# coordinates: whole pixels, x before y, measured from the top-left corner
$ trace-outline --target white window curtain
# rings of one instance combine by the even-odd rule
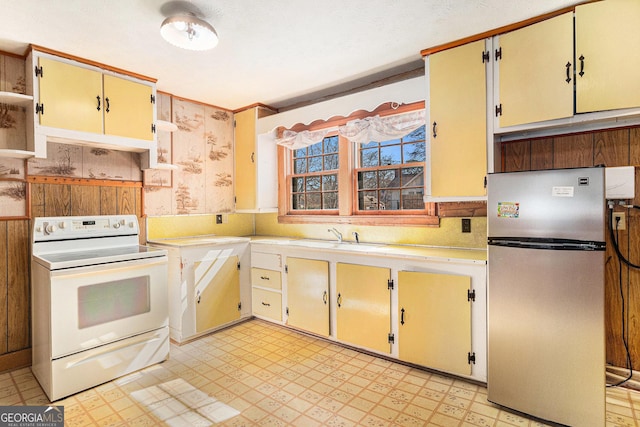
[[[281,138],[276,138],[276,143],[293,150],[304,148],[319,142],[321,142],[326,135],[331,129],[320,129],[322,130],[297,132],[289,130],[284,130]]]
[[[375,116],[351,121],[338,128],[339,134],[354,142],[361,144],[365,144],[371,142],[380,142],[399,138],[407,135],[425,124],[425,110],[419,110],[413,112],[383,117]]]

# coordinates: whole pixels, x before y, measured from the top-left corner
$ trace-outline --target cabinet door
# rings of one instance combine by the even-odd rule
[[[239,304],[240,300],[240,289],[238,263],[238,256],[212,259],[194,263],[196,311],[196,332],[200,333],[221,325],[231,322],[240,318]]]
[[[105,107],[104,111],[105,123],[105,134],[152,141],[154,137],[151,127],[153,123],[153,111],[154,107],[151,98],[153,91],[151,86],[125,79],[109,75],[104,75],[104,97]]]
[[[257,160],[256,145],[256,124],[257,116],[256,109],[252,108],[247,110],[236,113],[234,117],[236,123],[235,134],[235,176],[234,174],[236,201],[236,210],[256,209],[256,164]]]
[[[471,366],[468,362],[468,354],[471,350],[471,308],[467,293],[470,288],[470,277],[456,275],[401,271],[398,275],[398,296],[400,317],[399,336],[399,356],[401,360],[449,372],[467,375],[471,375]]]
[[[501,112],[499,116],[499,126],[503,127],[568,117],[573,116],[573,91],[574,87],[573,64],[573,13],[570,12],[527,27],[501,35],[497,38],[501,57],[495,61],[499,77],[499,101]]]
[[[41,57],[38,60],[43,73],[38,77],[39,87],[39,103],[43,105],[45,111],[40,114],[40,125],[93,133],[102,133],[104,101],[102,95],[102,76],[100,72]]]
[[[337,306],[337,339],[346,343],[371,349],[390,354],[391,348],[388,337],[391,329],[390,308],[390,291],[387,284],[390,279],[390,270],[386,268],[341,263],[337,263],[337,290],[338,294],[336,298]]]
[[[484,40],[429,55],[429,98],[431,126],[430,130],[431,197],[485,196],[484,180],[486,173],[486,94],[485,65],[482,61],[482,54],[484,50]]]
[[[298,328],[324,336],[329,336],[329,267],[327,261],[303,259],[299,258],[287,258],[287,292],[288,324]]]
[[[608,0],[577,6],[575,11],[576,41],[576,109],[577,113],[636,107],[640,106],[640,79],[637,74],[640,67],[640,29],[637,25],[640,21],[640,2],[636,0]]]

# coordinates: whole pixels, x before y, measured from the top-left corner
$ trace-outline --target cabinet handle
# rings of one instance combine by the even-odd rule
[[[578,73],[580,76],[581,78],[584,74],[584,60],[585,58],[582,54],[579,58],[580,62],[580,72]]]
[[[270,304],[268,303],[262,302],[260,303],[264,306],[270,307]]]
[[[255,163],[255,152],[252,152],[251,155],[251,162],[254,163]]]
[[[337,301],[338,307],[341,307],[342,298],[340,292],[338,295]]]
[[[569,61],[566,65],[566,73],[567,79],[566,77],[566,82],[569,83],[571,82],[570,72],[571,64]]]
[[[432,127],[432,130],[433,138],[436,138],[437,136],[437,132],[436,128],[437,124],[434,120]]]
[[[97,110],[100,111],[101,107],[101,100],[100,96],[95,97],[97,98]]]
[[[107,96],[105,99],[105,112],[109,113],[110,111],[110,104],[109,99]]]
[[[323,301],[326,306],[327,303],[327,299],[328,295],[327,291],[324,291],[323,296]]]
[[[404,320],[405,309],[403,307],[401,310],[401,322],[400,320],[401,325],[404,325],[405,321]]]
[[[260,276],[261,280],[267,280],[267,281],[271,279],[267,276]]]
[[[197,300],[197,304],[199,304],[201,300],[201,296],[199,295],[198,294]]]

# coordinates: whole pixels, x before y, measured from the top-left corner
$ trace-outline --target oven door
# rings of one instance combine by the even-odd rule
[[[53,359],[163,327],[168,326],[167,256],[161,257],[50,271],[51,311],[51,355]]]

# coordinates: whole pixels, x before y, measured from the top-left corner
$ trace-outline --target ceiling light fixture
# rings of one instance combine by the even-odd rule
[[[184,13],[182,14],[168,17],[162,23],[160,32],[163,38],[168,42],[178,47],[185,49],[199,51],[211,49],[215,47],[218,43],[218,36],[212,25],[190,13]]]

